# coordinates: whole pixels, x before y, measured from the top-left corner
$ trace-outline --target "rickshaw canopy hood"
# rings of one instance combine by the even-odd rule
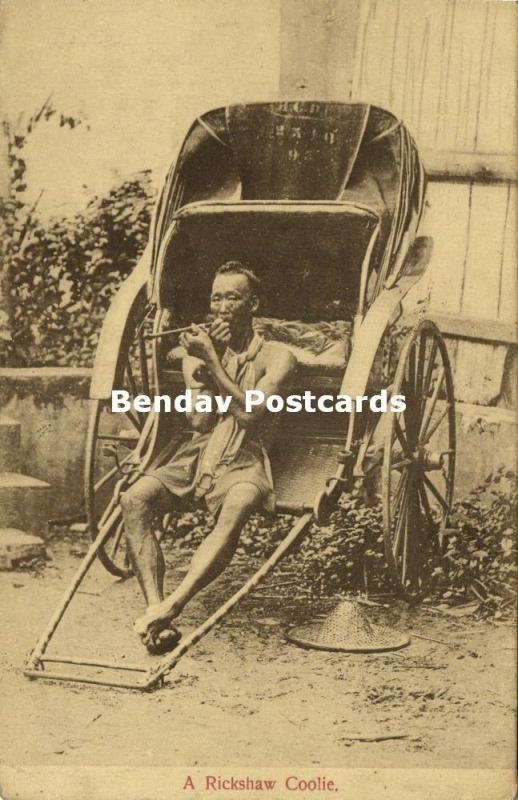
[[[244,260],[259,274],[266,288],[265,310],[273,316],[327,318],[343,317],[358,300],[358,291],[365,291],[364,306],[368,306],[384,287],[395,285],[408,249],[414,238],[424,202],[425,176],[414,142],[405,127],[391,113],[367,104],[299,101],[234,105],[213,110],[199,117],[189,130],[176,161],[167,174],[154,217],[151,234],[151,300],[161,306],[189,309],[191,319],[202,313],[215,269],[226,260]]]

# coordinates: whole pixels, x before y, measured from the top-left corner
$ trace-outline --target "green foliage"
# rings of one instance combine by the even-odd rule
[[[120,282],[131,272],[146,244],[153,201],[153,193],[149,171],[142,172],[115,187],[104,197],[94,197],[83,212],[45,224],[37,216],[37,201],[31,205],[24,200],[26,165],[22,154],[28,137],[37,124],[53,118],[56,113],[48,101],[39,112],[33,116],[22,131],[4,125],[9,141],[9,162],[11,174],[11,194],[1,209],[1,231],[3,242],[4,269],[8,271],[13,349],[11,360],[18,366],[91,366],[103,317]],[[58,124],[73,129],[81,122],[69,116],[60,115]]]
[[[339,508],[331,516],[327,525],[312,530],[302,544],[300,555],[302,559],[302,574],[305,581],[315,595],[322,596],[342,591],[385,589],[392,587],[384,555],[382,515],[380,505],[368,506],[358,497],[347,495],[342,498]]]
[[[149,173],[144,173],[113,188],[106,197],[93,199],[88,205],[86,211],[45,226],[33,219],[24,238],[23,247],[11,253],[11,285],[14,325],[14,338],[18,360],[31,365],[91,365],[103,317],[120,282],[132,271],[147,241],[152,201]]]
[[[517,575],[516,521],[518,517],[518,505],[515,473],[502,467],[487,478],[485,482],[467,497],[454,506],[444,556],[440,561],[436,558],[432,566],[433,590],[444,599],[463,597],[468,590],[478,599],[486,610],[498,609],[503,603],[508,606],[516,595]]]

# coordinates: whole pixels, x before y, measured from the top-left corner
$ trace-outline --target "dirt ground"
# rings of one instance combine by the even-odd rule
[[[377,767],[510,768],[514,762],[515,637],[513,624],[475,621],[472,617],[451,618],[428,608],[410,609],[403,603],[392,601],[389,608],[367,608],[370,617],[430,639],[413,638],[409,647],[396,653],[352,655],[299,649],[285,641],[283,633],[290,625],[331,607],[335,600],[316,607],[298,595],[296,555],[248,598],[213,632],[189,652],[171,674],[166,687],[148,694],[113,688],[27,680],[21,668],[87,547],[83,536],[50,544],[50,560],[38,570],[0,573],[2,646],[1,657],[1,725],[0,763],[14,765],[88,765],[232,766]],[[117,581],[99,567],[82,587],[51,649],[56,653],[120,659],[141,663],[155,660],[145,654],[130,628],[142,605],[135,581]],[[184,631],[207,616],[250,571],[251,560],[242,558],[188,608],[181,623]],[[166,556],[179,572],[168,571],[169,583],[184,569],[190,554],[169,543]],[[353,734],[398,735],[405,737],[372,742],[349,739]]]

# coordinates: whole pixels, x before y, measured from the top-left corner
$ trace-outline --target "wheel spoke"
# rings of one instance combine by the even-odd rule
[[[368,450],[372,443],[375,434],[378,428],[379,421],[379,414],[374,414],[369,411],[369,415],[363,436],[362,441],[362,446],[364,453]]]
[[[413,464],[413,459],[409,458],[407,458],[395,463],[391,465],[391,469],[396,470],[400,470],[407,466],[409,466]]]
[[[411,515],[412,529],[407,533],[408,539],[407,555],[409,578],[412,585],[418,586],[419,582],[419,571],[418,567],[419,561],[419,550],[422,545],[422,517],[419,504],[417,485],[414,485],[415,493],[411,499]]]
[[[114,560],[121,541],[122,536],[124,529],[124,522],[122,519],[117,528],[116,532],[114,536],[113,543],[110,552],[110,559]]]
[[[421,443],[421,444],[425,444],[429,442],[433,435],[440,425],[445,417],[449,413],[450,407],[448,402],[445,407],[431,427],[430,426],[424,435],[425,437]]]
[[[138,414],[131,410],[124,412],[127,417],[135,429],[141,434],[143,428],[143,424]]]
[[[418,424],[418,419],[416,419],[416,398],[411,394],[406,394],[406,408],[404,415],[405,426],[402,430],[407,442],[408,451],[406,455],[410,455],[417,442]]]
[[[397,564],[399,556],[400,547],[402,534],[404,523],[405,518],[403,514],[400,514],[397,520],[396,525],[394,532],[393,554]]]
[[[148,318],[153,309],[153,306],[148,304],[145,309],[143,313],[142,318],[136,329],[136,335],[139,336],[143,334],[145,325]]]
[[[429,479],[427,475],[423,475],[423,479],[424,483],[445,511],[448,512],[449,510],[449,505],[446,500],[439,491],[433,482]]]
[[[408,471],[407,471],[401,475],[395,490],[393,499],[391,503],[392,507],[392,516],[395,517],[397,509],[401,500],[402,494],[408,481],[409,475]]]
[[[130,389],[130,392],[134,397],[140,393],[137,388],[130,361],[130,354],[128,353],[125,369]]]
[[[150,392],[149,377],[145,342],[142,331],[139,332],[138,341],[140,362],[142,386],[143,393],[149,396]]]
[[[406,586],[406,582],[408,559],[408,514],[405,514],[404,523],[403,547],[402,564],[402,571],[401,578],[403,586]]]
[[[426,517],[431,528],[435,527],[436,523],[433,517],[433,515],[428,499],[425,488],[422,482],[420,482],[418,491],[421,500],[421,504],[424,510]]]
[[[396,417],[394,421],[395,422],[394,429],[399,442],[403,451],[407,456],[407,457],[412,458],[412,455],[410,447],[406,439],[405,434],[401,426],[398,418]]]
[[[407,480],[401,493],[398,505],[400,508],[399,516],[398,516],[394,533],[394,542],[393,551],[396,558],[399,551],[401,538],[402,530],[407,514],[407,502],[409,481]],[[396,508],[394,508],[394,520],[396,516]]]
[[[130,389],[130,393],[134,398],[140,393],[137,386],[130,361],[130,355],[129,352],[126,362],[126,373]],[[144,424],[143,419],[141,414],[131,409],[131,410],[124,412],[132,424],[138,431],[140,433],[142,430]]]
[[[445,376],[445,367],[442,365],[433,392],[429,406],[425,409],[419,433],[419,442],[421,443],[426,435],[427,429],[433,415],[435,407]]]

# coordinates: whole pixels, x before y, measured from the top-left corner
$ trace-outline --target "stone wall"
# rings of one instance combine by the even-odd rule
[[[83,493],[83,476],[85,443],[89,412],[88,396],[91,370],[70,368],[24,368],[20,369],[0,369],[0,412],[21,422],[21,448],[20,471],[50,483],[50,519],[73,516],[81,512]]]

